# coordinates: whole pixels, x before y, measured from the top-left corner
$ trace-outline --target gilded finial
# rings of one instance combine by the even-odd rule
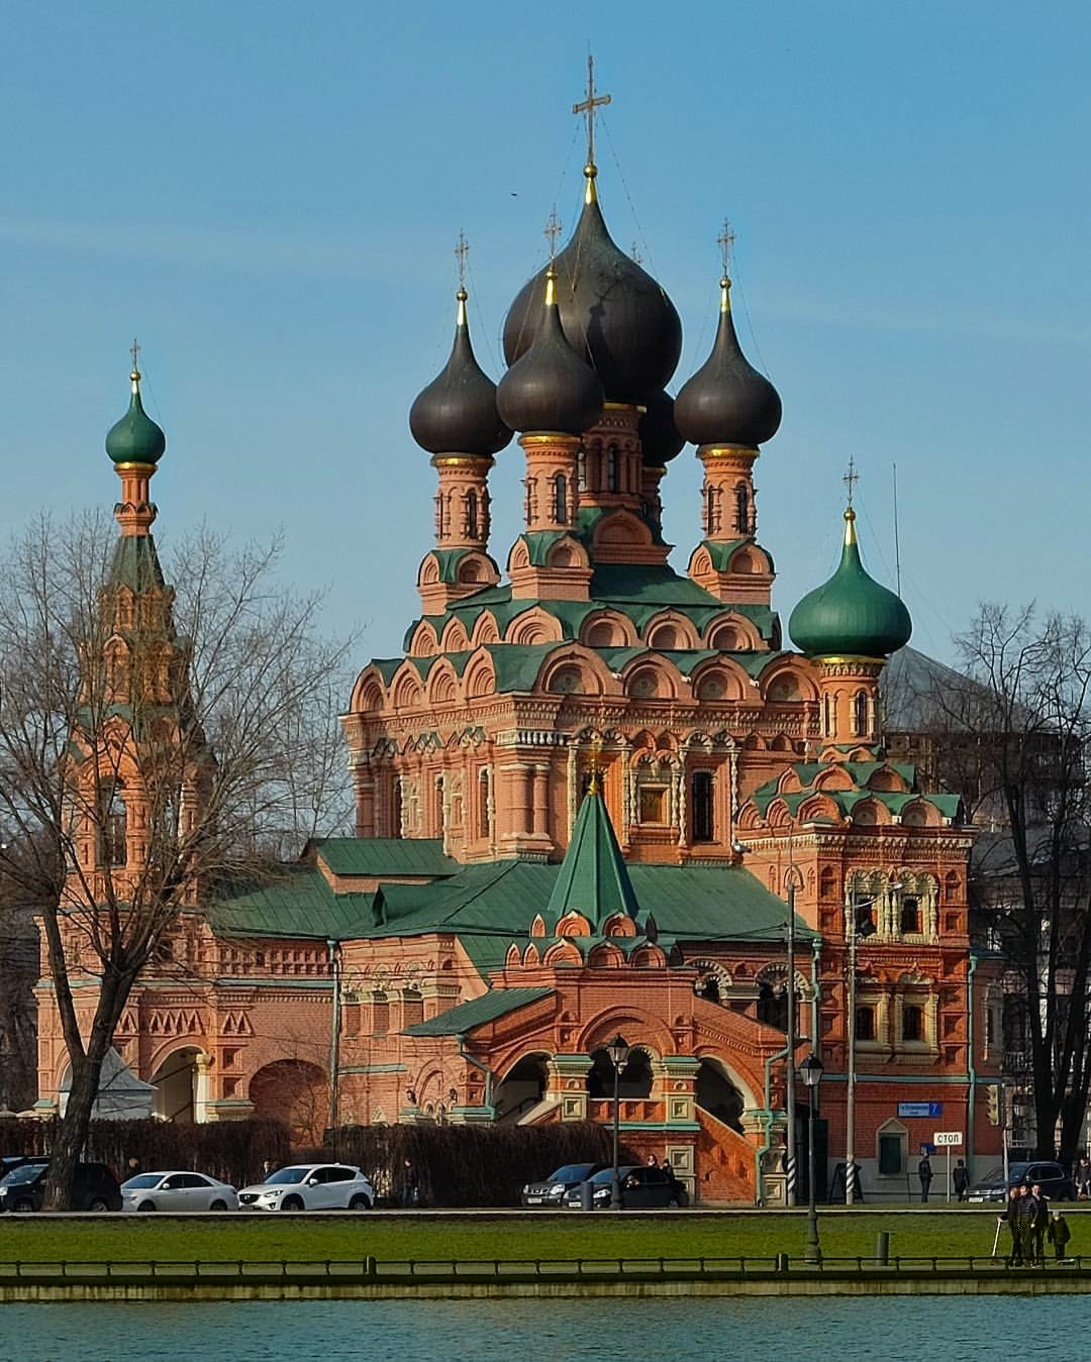
[[[586,202],[592,203],[596,201],[595,180],[597,173],[594,139],[596,109],[611,104],[610,94],[596,96],[594,82],[594,56],[588,53],[588,81],[586,98],[572,106],[572,113],[578,116],[582,114],[586,116],[588,152],[584,173],[587,180]]]
[[[142,376],[138,367],[138,358],[141,347],[135,337],[129,351],[132,358],[132,368],[130,376],[132,387],[133,394],[139,393],[139,385]]]
[[[587,794],[601,797],[603,792],[602,785],[602,777],[600,768],[596,764],[591,767],[588,786],[587,790]]]
[[[459,286],[456,296],[458,301],[457,325],[461,327],[467,325],[466,304],[468,294],[465,286],[466,264],[469,251],[469,244],[463,231],[460,229],[454,252],[457,262]]]
[[[548,309],[556,304],[556,273],[552,261],[551,261],[546,273],[546,283],[545,304]]]

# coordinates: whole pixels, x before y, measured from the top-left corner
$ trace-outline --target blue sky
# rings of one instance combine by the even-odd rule
[[[981,599],[1030,600],[1091,617],[1086,555],[1090,364],[1088,243],[1091,10],[1087,5],[865,0],[567,4],[296,3],[196,0],[175,6],[62,0],[49,6],[3,3],[3,195],[0,199],[0,446],[6,478],[0,520],[15,529],[40,509],[112,505],[117,487],[101,439],[127,403],[128,344],[140,337],[147,407],[167,430],[169,447],[154,485],[161,541],[203,519],[250,539],[287,531],[286,570],[302,589],[330,587],[324,622],[334,633],[361,626],[360,661],[393,653],[416,610],[415,567],[431,544],[433,471],[407,432],[408,406],[446,360],[453,325],[454,241],[462,228],[470,240],[471,323],[480,362],[497,378],[505,307],[546,255],[543,225],[553,205],[570,229],[581,199],[582,130],[569,108],[582,94],[589,45],[611,104],[599,126],[600,193],[616,241],[635,246],[682,313],[686,344],[674,389],[704,360],[712,338],[720,264],[716,237],[725,214],[737,232],[734,295],[743,345],[781,390],[785,422],[758,462],[760,536],[779,568],[774,601],[783,614],[835,565],[846,462],[856,459],[862,548],[873,574],[893,584],[892,467],[897,466],[903,594],[914,618],[917,645],[944,658]],[[676,460],[664,485],[667,532],[682,570],[698,534],[700,470],[691,447]],[[499,458],[493,550],[501,564],[518,529],[521,451],[513,444]]]

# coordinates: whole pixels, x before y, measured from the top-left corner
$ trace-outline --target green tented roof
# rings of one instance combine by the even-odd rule
[[[149,535],[120,535],[116,543],[108,577],[109,584],[113,586],[126,586],[136,594],[164,586],[165,581],[153,537]]]
[[[391,876],[414,875],[441,877],[453,874],[460,864],[444,853],[442,839],[360,838],[313,838],[310,845],[335,876]]]
[[[594,927],[601,927],[611,915],[620,914],[636,919],[638,908],[626,866],[601,795],[593,788],[582,802],[569,846],[554,884],[547,908],[548,920],[554,924],[568,912],[578,912]]]
[[[551,995],[556,991],[548,987],[494,989],[477,998],[458,1005],[428,1020],[405,1028],[405,1034],[415,1036],[444,1036],[465,1034],[477,1026],[496,1020],[529,1004]]]

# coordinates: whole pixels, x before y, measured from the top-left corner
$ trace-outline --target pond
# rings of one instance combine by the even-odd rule
[[[630,1362],[721,1357],[849,1362],[990,1362],[1018,1339],[1019,1360],[1078,1356],[1076,1342],[1086,1328],[1086,1297],[921,1297],[784,1300],[732,1299],[609,1301],[583,1299],[502,1301],[262,1302],[229,1304],[9,1305],[3,1309],[0,1355],[4,1362],[175,1362],[180,1358],[230,1358],[232,1362],[338,1362],[364,1358],[371,1362],[431,1362],[440,1357],[496,1362],[531,1356],[534,1362]]]

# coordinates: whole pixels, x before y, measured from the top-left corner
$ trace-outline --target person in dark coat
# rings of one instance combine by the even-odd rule
[[[1045,1238],[1050,1222],[1049,1202],[1038,1183],[1032,1185],[1027,1201],[1029,1253],[1030,1262],[1044,1266],[1044,1252]]]
[[[952,1173],[952,1182],[957,1201],[962,1202],[967,1199],[970,1182],[970,1176],[963,1160],[959,1158]]]
[[[1023,1244],[1021,1227],[1022,1211],[1020,1203],[1020,1192],[1018,1186],[1011,1186],[1008,1192],[1008,1198],[1004,1213],[998,1218],[1007,1224],[1011,1242],[1007,1263],[1008,1267],[1023,1266]]]
[[[918,1165],[918,1174],[921,1190],[921,1203],[927,1203],[929,1199],[929,1190],[933,1175],[932,1169],[928,1155],[926,1153],[921,1159]]]
[[[1071,1238],[1071,1231],[1066,1218],[1061,1212],[1054,1212],[1050,1220],[1047,1232],[1049,1242],[1053,1244],[1056,1261],[1060,1261],[1068,1256],[1067,1246]]]
[[[416,1169],[411,1159],[406,1157],[398,1176],[398,1199],[403,1208],[412,1208],[418,1206],[420,1202],[420,1184]]]

